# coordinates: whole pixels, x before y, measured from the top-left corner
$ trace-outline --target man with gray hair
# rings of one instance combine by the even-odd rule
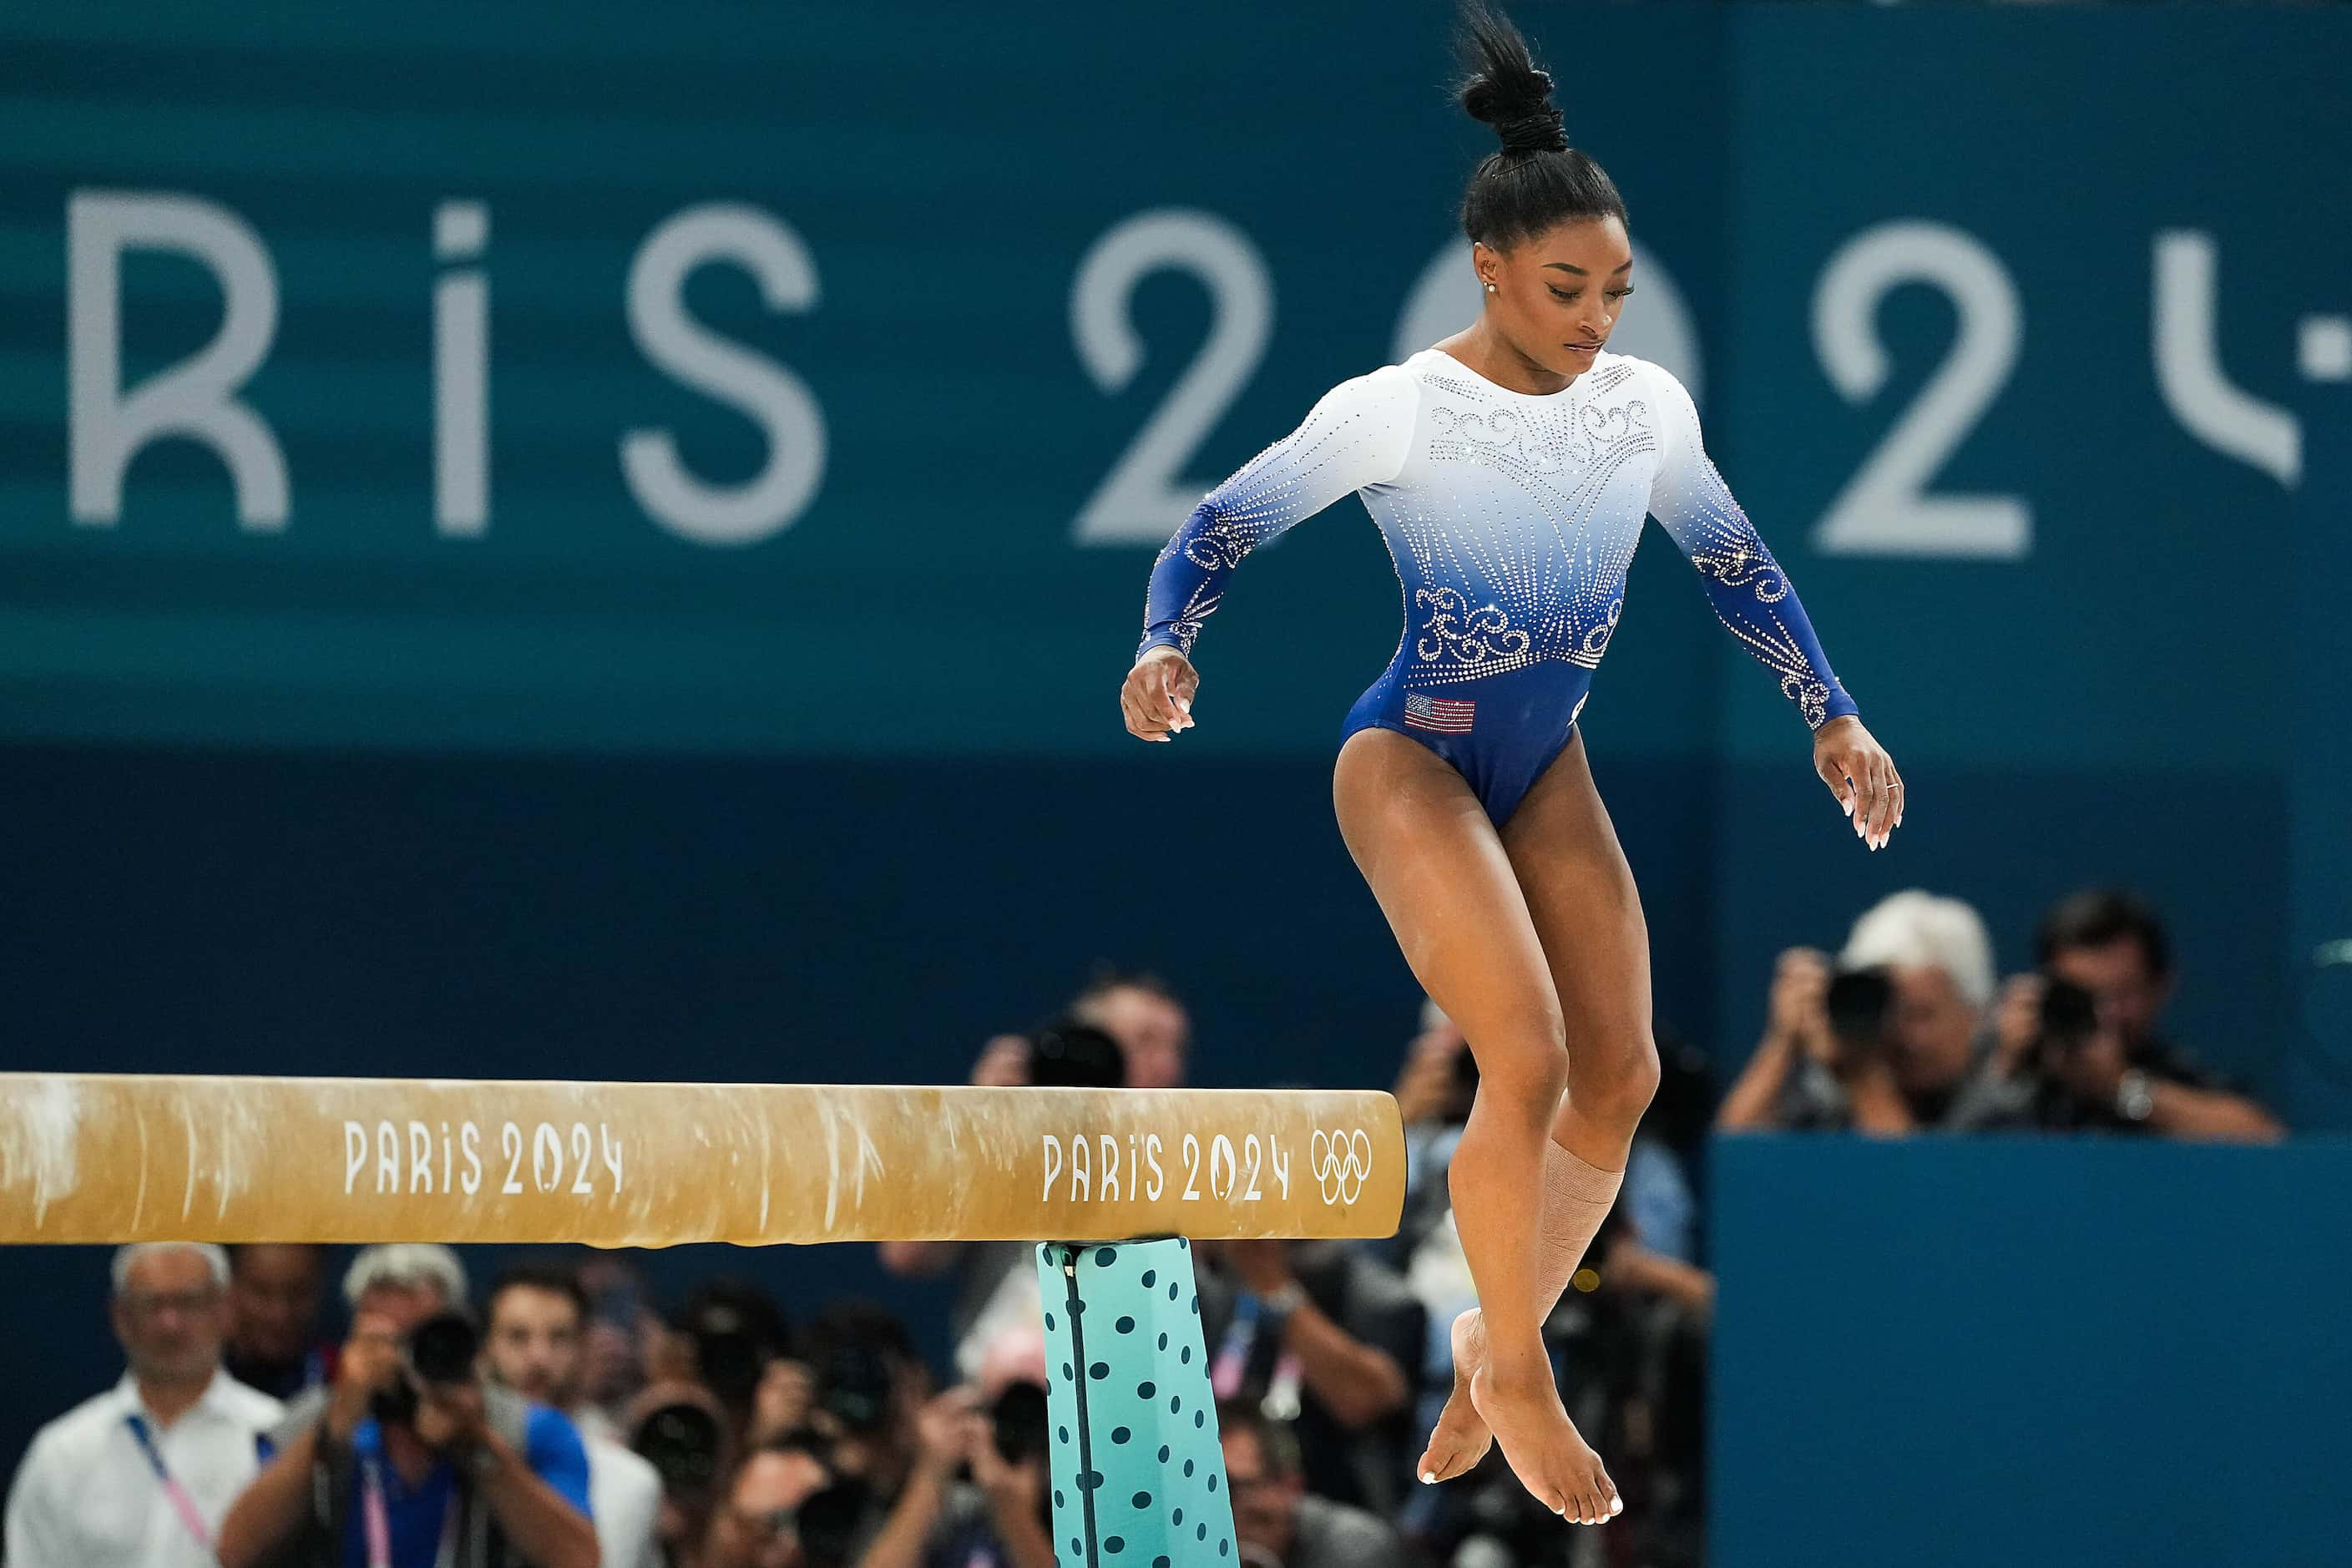
[[[1811,948],[1782,952],[1776,966],[1764,1037],[1717,1115],[1720,1130],[1852,1130],[1888,1136],[1950,1124],[1971,1083],[1988,1070],[1995,973],[1991,942],[1979,914],[1963,900],[1910,889],[1889,895],[1859,917],[1835,961]]]
[[[563,1414],[484,1382],[472,1363],[475,1335],[446,1321],[466,1302],[466,1275],[453,1252],[433,1244],[372,1247],[360,1253],[343,1280],[352,1322],[332,1386],[297,1401],[278,1434],[279,1453],[239,1499],[222,1523],[218,1550],[222,1568],[250,1568],[262,1563],[322,1568],[376,1559],[382,1568],[492,1568],[492,1564],[529,1564],[535,1568],[596,1568],[599,1549],[589,1518],[588,1466],[578,1431]]]
[[[5,1511],[5,1559],[12,1568],[103,1568],[112,1564],[170,1567],[211,1564],[221,1520],[268,1456],[266,1436],[284,1415],[278,1402],[234,1380],[220,1366],[228,1323],[228,1260],[219,1247],[166,1242],[125,1246],[113,1256],[111,1319],[129,1364],[120,1383],[41,1428],[16,1473]]]

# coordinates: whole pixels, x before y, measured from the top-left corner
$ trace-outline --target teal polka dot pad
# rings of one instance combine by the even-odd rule
[[[1044,1300],[1057,1568],[1239,1568],[1189,1244],[1178,1238],[1131,1244],[1041,1244],[1036,1256]]]

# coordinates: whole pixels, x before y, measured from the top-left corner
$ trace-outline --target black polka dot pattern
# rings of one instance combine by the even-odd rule
[[[1053,1445],[1052,1480],[1058,1568],[1109,1568],[1114,1563],[1165,1568],[1206,1564],[1212,1541],[1228,1563],[1235,1551],[1214,1422],[1208,1419],[1213,1400],[1189,1249],[1176,1241],[1042,1247],[1038,1252],[1048,1364],[1060,1370],[1046,1390]],[[1072,1301],[1065,1263],[1074,1264],[1078,1300]]]

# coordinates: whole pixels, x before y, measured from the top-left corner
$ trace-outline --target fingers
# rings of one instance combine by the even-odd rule
[[[1874,851],[1885,846],[1901,818],[1904,793],[1901,780],[1889,756],[1873,744],[1835,757],[1822,772],[1858,836]]]
[[[1843,758],[1834,758],[1819,772],[1850,821],[1855,817],[1857,802],[1855,790],[1847,776]]]
[[[1171,730],[1191,728],[1192,721],[1190,716],[1192,688],[1195,681],[1190,678],[1189,667],[1177,666],[1174,661],[1162,661],[1160,668],[1162,700],[1170,718]]]
[[[1129,733],[1148,742],[1165,742],[1171,739],[1166,722],[1152,712],[1148,703],[1144,683],[1146,672],[1139,668],[1131,672],[1121,689],[1119,699],[1123,720]]]
[[[1865,751],[1852,756],[1846,763],[1853,790],[1852,824],[1858,837],[1874,848],[1874,826],[1883,808],[1883,789],[1874,766],[1874,759]]]
[[[1192,727],[1191,707],[1198,684],[1198,673],[1181,657],[1148,658],[1132,668],[1119,693],[1122,713],[1129,731],[1146,741],[1167,742],[1175,732]]]
[[[1877,787],[1877,802],[1870,812],[1870,848],[1886,848],[1886,839],[1893,837],[1896,824],[1903,820],[1903,779],[1895,772],[1895,758],[1873,749],[1869,758],[1873,786]]]

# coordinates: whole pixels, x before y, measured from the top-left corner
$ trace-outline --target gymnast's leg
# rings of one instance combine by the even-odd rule
[[[1538,1294],[1540,1316],[1549,1315],[1616,1195],[1635,1125],[1655,1090],[1659,1070],[1652,1032],[1647,934],[1634,883],[1592,781],[1580,735],[1548,769],[1509,820],[1501,836],[1543,948],[1565,1022],[1570,1080],[1546,1152],[1544,1215]],[[1483,1315],[1475,1309],[1457,1319],[1453,1331],[1457,1384],[1417,1469],[1425,1479],[1444,1480],[1475,1466],[1488,1446],[1488,1433],[1471,1399],[1471,1379],[1488,1353]]]
[[[1561,1012],[1541,942],[1502,841],[1462,776],[1430,750],[1394,731],[1368,728],[1349,737],[1335,769],[1334,796],[1342,835],[1395,932],[1408,964],[1429,994],[1462,1027],[1480,1068],[1481,1085],[1450,1170],[1454,1217],[1485,1314],[1490,1351],[1477,1374],[1476,1401],[1520,1480],[1538,1501],[1570,1518],[1595,1523],[1609,1518],[1615,1489],[1561,1407],[1540,1337],[1541,1215],[1527,1195],[1538,1190],[1569,1073]]]

